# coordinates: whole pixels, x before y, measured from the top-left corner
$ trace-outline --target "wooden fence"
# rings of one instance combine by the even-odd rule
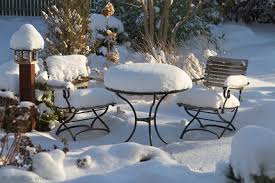
[[[39,16],[41,15],[41,11],[46,9],[51,3],[54,3],[54,0],[0,0],[0,16]],[[96,7],[97,3],[101,0],[90,0],[91,2],[91,11],[95,10],[98,8]]]

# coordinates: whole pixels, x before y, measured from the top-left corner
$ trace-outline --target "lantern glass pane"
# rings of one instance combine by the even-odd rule
[[[24,51],[23,54],[23,59],[25,60],[29,60],[30,58],[30,52],[28,51]]]

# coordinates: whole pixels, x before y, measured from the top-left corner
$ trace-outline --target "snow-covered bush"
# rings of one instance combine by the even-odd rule
[[[102,9],[101,14],[92,14],[91,19],[92,41],[91,50],[94,54],[90,57],[93,58],[92,62],[96,62],[101,61],[98,65],[103,65],[105,66],[102,68],[95,67],[97,68],[92,67],[92,69],[97,69],[101,70],[105,67],[108,67],[113,64],[118,64],[120,57],[118,49],[118,45],[125,43],[128,39],[128,35],[124,31],[124,26],[120,20],[113,16],[115,12],[114,7],[112,3],[108,2]],[[97,70],[93,70],[93,73],[96,74]],[[96,54],[99,57],[95,57]]]
[[[272,130],[261,127],[250,126],[240,129],[239,131],[233,138],[231,147],[230,164],[230,169],[228,177],[237,182],[252,183],[275,182],[275,134]]]
[[[47,26],[46,41],[46,56],[53,55],[61,55],[80,54],[84,55],[90,52],[88,45],[90,38],[90,31],[89,26],[90,22],[89,15],[89,0],[80,0],[76,1],[68,0],[57,0],[54,5],[50,6],[43,14],[44,19]]]
[[[46,179],[51,180],[56,180],[61,181],[65,180],[65,175],[63,162],[65,157],[65,153],[63,151],[59,150],[54,150],[50,152],[42,152],[37,154],[33,156],[32,161],[33,161],[32,166],[34,172],[40,176]]]
[[[221,12],[223,16],[226,20],[243,21],[247,23],[257,22],[262,23],[275,23],[275,0],[218,0],[219,3],[221,8]]]
[[[205,1],[201,4],[196,3],[199,1],[191,0],[185,1],[179,0],[159,1],[161,0],[153,1],[149,1],[143,7],[143,3],[148,1],[127,0],[110,0],[114,5],[116,9],[116,14],[122,21],[125,27],[125,31],[130,34],[129,36],[133,42],[137,44],[143,41],[142,37],[146,35],[146,30],[144,33],[144,25],[147,24],[151,24],[151,28],[149,28],[149,34],[157,37],[156,41],[160,41],[167,36],[168,41],[172,36],[176,42],[180,42],[192,36],[200,35],[202,34],[210,36],[210,31],[209,24],[219,22],[218,16],[216,16],[216,5],[211,1]],[[167,28],[163,28],[165,20],[169,21]],[[101,6],[109,0],[104,0],[99,2]],[[149,17],[147,23],[144,23],[145,16]],[[162,34],[163,30],[167,33]],[[168,14],[165,16],[162,14],[164,13]],[[146,16],[145,12],[149,12]]]

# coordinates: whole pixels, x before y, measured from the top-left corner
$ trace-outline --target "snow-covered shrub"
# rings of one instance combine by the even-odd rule
[[[144,24],[145,16],[149,17],[147,23],[153,25],[148,31],[151,36],[154,35],[157,37],[156,41],[160,41],[167,36],[168,41],[172,36],[176,42],[180,42],[190,37],[203,34],[204,35],[211,36],[209,24],[219,22],[219,18],[215,12],[217,12],[216,8],[216,4],[211,1],[205,1],[201,4],[196,3],[199,1],[192,0],[184,1],[180,0],[159,1],[161,0],[153,1],[121,0],[110,0],[114,5],[116,9],[116,14],[122,21],[125,27],[125,31],[129,33],[129,37],[133,40],[133,43],[138,44],[145,40],[141,38],[144,36],[146,37],[146,32],[144,32]],[[164,26],[164,19],[170,20],[165,34],[162,34],[163,30],[162,26]],[[108,0],[104,0],[99,2],[102,6]],[[145,7],[148,13],[146,16],[144,12]],[[142,2],[148,2],[143,6]],[[164,17],[163,13],[168,14]],[[153,24],[149,22],[153,20]],[[153,11],[149,12],[151,8]],[[169,1],[171,3],[169,6]]]
[[[247,23],[257,22],[262,23],[275,23],[275,0],[218,0],[219,3],[221,8],[221,12],[225,20],[234,21],[243,21]]]
[[[113,64],[117,64],[119,61],[120,57],[119,52],[117,48],[119,44],[122,44],[128,41],[128,36],[124,31],[124,27],[121,21],[112,15],[115,13],[115,10],[112,3],[108,2],[103,8],[101,12],[101,14],[92,14],[91,17],[92,40],[91,51],[96,55],[100,57],[104,57],[104,59],[97,58],[93,60],[92,61],[96,62],[101,60],[102,61],[106,63],[101,63],[108,67]],[[96,67],[91,69],[102,69],[104,68],[100,68]]]
[[[228,177],[238,182],[251,183],[275,182],[275,134],[272,130],[261,127],[250,126],[240,129],[239,131],[233,138],[231,148],[230,162],[230,167]]]
[[[59,150],[54,150],[50,152],[42,152],[37,154],[33,156],[32,161],[32,167],[34,172],[40,176],[46,179],[50,180],[54,180],[61,181],[65,180],[65,175],[63,162],[65,157],[65,153],[63,151]]]
[[[55,55],[61,55],[80,54],[84,55],[89,53],[90,51],[88,44],[90,39],[90,31],[89,26],[90,22],[89,15],[89,0],[80,0],[76,1],[68,0],[57,0],[54,5],[50,6],[43,14],[44,19],[47,26],[46,41],[46,56]]]

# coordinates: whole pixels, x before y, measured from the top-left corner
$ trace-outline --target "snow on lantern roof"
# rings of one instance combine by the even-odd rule
[[[21,26],[20,29],[13,34],[10,41],[10,45],[11,49],[18,50],[34,50],[43,49],[44,47],[44,42],[43,38],[33,25],[29,24],[25,24]]]

